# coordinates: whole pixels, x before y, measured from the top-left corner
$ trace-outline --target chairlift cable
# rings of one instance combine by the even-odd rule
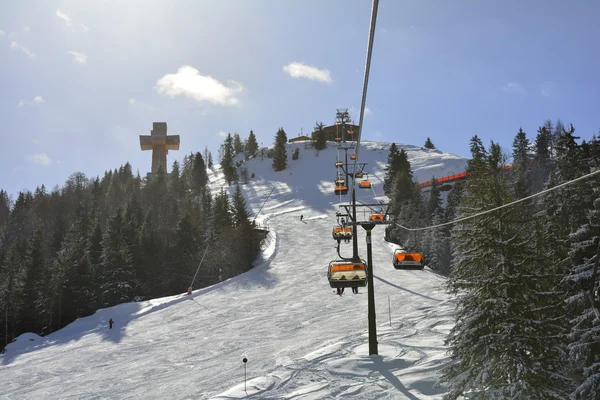
[[[420,228],[408,228],[396,222],[391,222],[395,225],[405,230],[413,232],[433,229],[458,223],[496,211],[533,198],[550,192],[557,189],[561,188],[579,181],[587,179],[596,175],[600,174],[600,169],[593,172],[579,177],[567,182],[558,185],[551,188],[545,189],[537,193],[488,210],[447,222]]]

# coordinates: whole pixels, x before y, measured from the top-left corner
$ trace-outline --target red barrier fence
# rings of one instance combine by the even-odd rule
[[[472,173],[469,172],[465,172],[457,174],[451,175],[444,177],[435,179],[436,182],[439,183],[453,182],[453,181],[466,178],[466,177]],[[418,188],[422,188],[431,186],[433,184],[434,180],[430,180],[425,182],[418,184]],[[503,167],[503,169],[508,170],[512,169],[512,165],[507,165]],[[486,171],[490,173],[491,169]]]

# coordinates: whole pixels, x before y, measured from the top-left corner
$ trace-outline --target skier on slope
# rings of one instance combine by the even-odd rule
[[[113,323],[114,323],[111,317],[109,320],[109,329],[112,329]]]
[[[303,216],[301,213],[300,220],[301,221],[303,221]]]

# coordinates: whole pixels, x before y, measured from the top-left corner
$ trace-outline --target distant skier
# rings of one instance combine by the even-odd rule
[[[303,216],[301,213],[300,219],[301,223],[303,220]]]
[[[113,323],[114,323],[111,317],[109,320],[109,329],[112,329]]]

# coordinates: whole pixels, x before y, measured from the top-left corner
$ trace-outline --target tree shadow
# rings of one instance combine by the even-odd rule
[[[382,356],[376,355],[369,356],[373,362],[370,366],[366,364],[368,368],[370,367],[373,371],[378,372],[384,377],[400,392],[410,400],[420,400],[416,396],[412,394],[406,386],[394,375],[393,371],[405,368],[411,364],[406,361],[401,359],[395,359],[390,362],[384,361]]]
[[[382,282],[391,286],[405,291],[415,295],[420,296],[429,300],[437,301],[440,302],[444,301],[443,299],[439,299],[433,298],[411,290],[405,288],[397,285],[388,281],[385,279],[374,275],[374,278]]]

